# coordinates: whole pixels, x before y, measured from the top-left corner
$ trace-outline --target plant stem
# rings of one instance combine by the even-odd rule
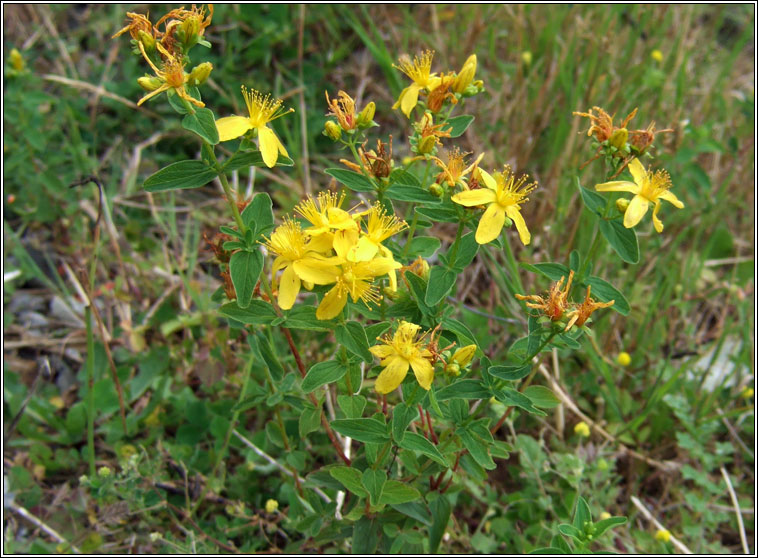
[[[449,265],[451,266],[455,265],[457,254],[465,223],[464,221],[460,221],[457,229],[456,236],[455,240],[451,249],[451,254],[448,260]]]
[[[226,176],[222,169],[214,152],[213,147],[205,142],[208,147],[208,152],[212,155],[214,166],[225,193],[229,205],[240,233],[244,235],[247,229],[241,217],[234,194]]]
[[[86,362],[88,386],[87,403],[87,439],[88,455],[90,475],[93,479],[96,473],[95,462],[94,431],[95,406],[94,403],[94,340],[92,328],[92,309],[88,304],[85,308],[86,333],[87,343],[87,358]]]

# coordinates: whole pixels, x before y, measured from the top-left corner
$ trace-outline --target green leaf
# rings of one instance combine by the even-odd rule
[[[391,326],[390,322],[378,322],[380,323],[370,325],[365,328],[367,338],[371,344]]]
[[[360,395],[338,395],[337,399],[338,405],[348,419],[360,418],[362,414],[367,402],[366,398]]]
[[[397,444],[402,441],[406,430],[408,426],[418,415],[418,411],[404,403],[400,403],[393,408],[391,421],[392,437]]]
[[[423,203],[441,203],[440,199],[429,192],[429,191],[417,186],[409,186],[398,184],[394,184],[386,190],[384,194],[387,198],[400,201]]]
[[[449,130],[451,138],[455,138],[461,136],[473,121],[475,116],[469,115],[460,115],[448,119],[443,127],[444,130]]]
[[[300,413],[298,424],[299,437],[304,438],[310,433],[319,430],[321,423],[321,409],[315,407],[308,402]]]
[[[440,240],[436,237],[420,236],[412,239],[408,248],[407,256],[411,257],[419,255],[425,258],[431,257],[439,248],[441,244]]]
[[[444,495],[440,495],[437,499],[432,501],[430,505],[433,521],[430,531],[429,538],[429,554],[436,554],[443,535],[447,527],[451,513],[451,506],[449,500]]]
[[[354,419],[337,419],[331,422],[332,427],[338,432],[343,435],[364,443],[382,443],[389,440],[389,436],[387,430],[387,426],[379,420],[372,418],[358,418]]]
[[[445,467],[450,467],[447,461],[434,444],[433,444],[422,435],[411,432],[406,432],[401,440],[396,440],[399,447],[407,450],[419,452]]]
[[[563,277],[568,278],[570,271],[568,267],[562,264],[550,262],[533,264],[521,263],[523,268],[533,272],[538,273],[554,281],[558,281]]]
[[[574,525],[568,524],[560,524],[558,527],[559,532],[566,536],[573,538],[579,541],[583,541],[584,536],[582,531],[578,530]]]
[[[254,335],[248,335],[248,343],[261,361],[265,362],[273,378],[276,382],[280,381],[284,375],[284,370],[271,345],[266,335],[261,331],[257,331]]]
[[[524,394],[529,398],[534,406],[542,408],[553,408],[559,405],[560,401],[549,388],[542,386],[529,386],[524,390]]]
[[[322,386],[336,381],[342,378],[348,370],[343,363],[332,360],[329,361],[316,363],[309,369],[302,383],[302,389],[307,394]]]
[[[466,427],[460,427],[456,429],[456,434],[458,435],[471,456],[479,465],[485,469],[490,470],[495,469],[496,465],[489,454],[487,444],[478,436],[469,431]]]
[[[233,254],[230,259],[229,268],[232,282],[234,286],[237,296],[237,303],[242,309],[246,308],[250,305],[255,286],[263,268],[263,255],[257,248],[254,252],[246,251],[240,251]]]
[[[457,274],[450,270],[440,266],[435,266],[431,268],[425,296],[425,304],[430,307],[434,307],[446,297],[455,284]]]
[[[177,95],[173,89],[169,89],[167,92],[167,96],[169,103],[175,111],[181,114],[187,114],[192,111],[198,109],[190,104],[186,101]],[[196,86],[187,86],[185,88],[186,93],[190,96],[202,102],[202,99],[199,90]]]
[[[399,481],[393,480],[389,480],[384,484],[382,493],[380,498],[379,503],[385,505],[396,505],[408,503],[420,499],[421,495],[418,490]]]
[[[426,217],[436,222],[443,222],[458,223],[460,220],[458,213],[455,209],[443,207],[435,208],[437,207],[418,207],[414,210],[421,215]]]
[[[233,302],[222,305],[218,310],[221,315],[244,324],[270,324],[277,316],[272,306],[268,303],[261,300],[251,300],[249,305],[245,308],[240,308],[236,302]]]
[[[606,204],[605,198],[601,195],[595,192],[585,188],[580,185],[578,177],[575,177],[575,181],[581,195],[584,204],[590,211],[602,216],[605,210]]]
[[[425,505],[419,502],[412,502],[414,503],[390,504],[392,508],[401,513],[416,520],[425,525],[432,526],[432,520],[429,511]]]
[[[480,381],[472,379],[463,379],[442,388],[436,392],[437,399],[441,401],[457,399],[485,399],[490,397],[491,393],[482,385]]]
[[[259,236],[267,234],[274,226],[274,218],[271,199],[267,193],[257,193],[241,213],[241,217],[246,226],[254,231],[254,237],[256,240]]]
[[[194,113],[188,114],[182,119],[182,126],[186,129],[195,133],[208,143],[212,145],[219,143],[219,138],[218,131],[216,126],[214,113],[209,108],[197,108]]]
[[[339,466],[330,469],[329,474],[343,485],[349,491],[360,497],[367,497],[368,493],[363,486],[361,480],[362,476],[360,471],[354,468],[345,466]]]
[[[378,520],[375,518],[370,519],[364,515],[354,524],[351,551],[353,554],[364,555],[374,554],[379,541],[379,535]]]
[[[378,505],[381,497],[384,485],[387,479],[386,473],[382,470],[376,470],[369,468],[364,471],[362,475],[361,482],[363,486],[368,492],[371,505]]]
[[[527,554],[534,555],[544,555],[542,554],[552,555],[556,554],[560,555],[567,554],[563,549],[555,547],[541,547],[543,548],[538,548],[531,551]]]
[[[627,517],[617,516],[607,518],[594,523],[595,531],[592,535],[595,539],[601,535],[606,531],[619,525],[625,524],[627,521]]]
[[[225,161],[222,168],[225,172],[229,172],[243,168],[248,168],[252,166],[259,167],[267,167],[260,152],[256,150],[252,151],[243,150],[239,150],[230,158]],[[293,166],[294,162],[290,158],[279,153],[276,166]]]
[[[530,363],[523,365],[500,365],[492,366],[488,369],[488,373],[500,379],[508,381],[514,381],[519,380],[527,376],[531,371],[532,365]]]
[[[475,232],[471,232],[462,236],[459,242],[459,246],[453,261],[451,257],[454,247],[451,246],[446,255],[448,259],[448,266],[454,271],[460,273],[472,262],[478,251],[480,245],[475,241]]]
[[[376,189],[372,181],[363,175],[350,170],[335,168],[330,168],[323,171],[327,174],[331,176],[351,190],[359,192],[372,192]]]
[[[290,329],[298,329],[314,331],[333,331],[336,327],[336,322],[333,320],[319,320],[316,316],[316,308],[311,306],[298,306],[285,313],[285,319],[282,325]]]
[[[611,284],[599,277],[591,276],[586,278],[583,282],[584,286],[591,285],[591,295],[601,302],[615,301],[611,308],[625,316],[629,314],[630,310],[629,303],[622,293]]]
[[[452,332],[457,337],[459,345],[462,346],[473,344],[479,345],[474,335],[468,327],[458,320],[449,317],[442,320],[442,326],[443,330]]]
[[[343,325],[339,325],[335,331],[336,341],[345,347],[349,351],[368,363],[373,363],[373,356],[369,349],[369,342],[364,327],[359,323],[355,321],[349,321]]]
[[[510,405],[518,407],[532,414],[542,416],[546,416],[546,413],[536,408],[529,397],[511,388],[505,388],[502,390],[498,390],[495,394],[496,398],[507,405]]]
[[[420,181],[415,175],[408,171],[401,169],[396,169],[391,173],[390,178],[391,184],[396,184],[413,187],[419,188],[423,187]]]
[[[591,521],[591,512],[589,506],[584,498],[577,495],[576,506],[572,523],[575,528],[584,534],[586,524]]]
[[[170,164],[147,178],[144,183],[144,189],[149,192],[155,192],[176,189],[187,189],[200,187],[211,181],[217,176],[216,172],[201,161],[193,160],[186,160]]]
[[[624,262],[635,264],[639,262],[639,247],[637,237],[634,229],[629,229],[625,228],[620,220],[610,220],[600,219],[599,224],[599,229],[614,250]]]

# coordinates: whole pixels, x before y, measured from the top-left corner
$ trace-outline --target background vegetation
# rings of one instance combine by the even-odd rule
[[[360,106],[374,99],[382,135],[394,134],[396,154],[403,157],[405,117],[389,108],[404,84],[393,64],[399,54],[432,47],[438,67],[458,68],[474,52],[486,90],[466,110],[477,118],[464,137],[469,152],[485,152],[485,169],[508,162],[541,184],[524,213],[534,241],[516,255],[519,262],[557,261],[574,249],[587,251],[593,232],[582,212],[574,176],[587,186],[603,180],[592,168],[577,170],[593,153],[584,133],[588,122],[570,113],[598,105],[621,117],[639,106],[635,124],[674,128],[657,139],[657,162],[669,171],[685,210],[666,212],[663,235],[644,227],[639,239],[644,265],[629,267],[610,257],[602,269],[633,304],[629,317],[607,312],[592,324],[597,337],[573,357],[546,359],[563,389],[583,415],[563,404],[543,420],[514,412],[499,433],[515,450],[489,476],[457,493],[454,518],[439,549],[448,552],[525,552],[549,544],[557,524],[570,518],[567,494],[588,494],[592,513],[630,516],[630,522],[607,536],[605,547],[620,552],[675,552],[682,549],[655,538],[656,529],[634,499],[694,553],[742,552],[739,514],[752,552],[754,532],[754,333],[754,5],[683,6],[356,6],[220,5],[208,30],[214,71],[202,94],[218,114],[240,113],[240,83],[281,96],[297,112],[274,125],[296,164],[291,169],[254,169],[257,189],[269,191],[280,214],[330,182],[321,171],[343,156],[322,133],[325,115],[324,91],[348,90]],[[151,196],[140,189],[143,179],[167,163],[198,156],[198,141],[181,129],[164,101],[133,106],[142,93],[135,80],[146,69],[124,39],[109,40],[125,23],[123,6],[6,5],[4,111],[4,472],[6,481],[5,552],[117,552],[346,551],[344,532],[320,539],[294,520],[298,504],[279,470],[235,438],[214,472],[246,363],[238,358],[247,341],[215,315],[212,295],[222,283],[208,242],[226,218],[218,187]],[[512,294],[545,290],[547,281],[498,257],[479,256],[456,294],[461,316],[493,358],[524,328],[508,321],[527,319]],[[97,464],[110,470],[86,481],[86,340],[80,287],[93,275],[101,326],[96,325]],[[268,454],[305,474],[332,460],[324,445],[286,452],[268,427],[267,402],[240,412],[238,428]],[[91,269],[99,195],[94,185],[68,186],[95,173],[104,186],[99,256]],[[123,434],[113,370],[125,388],[127,437]],[[12,46],[22,52],[28,70],[14,74],[7,59]],[[586,419],[604,429],[584,438],[574,434],[574,424]],[[301,351],[312,362],[319,358],[321,341],[316,338]],[[128,10],[161,15],[174,6],[133,6]],[[283,418],[288,431],[299,431],[295,409]],[[446,243],[454,238],[454,225],[434,231]],[[629,367],[616,363],[621,350],[632,355]],[[244,172],[235,177],[243,193],[250,177]],[[269,498],[280,501],[277,513],[264,510]],[[733,486],[740,511],[736,514],[727,484]]]

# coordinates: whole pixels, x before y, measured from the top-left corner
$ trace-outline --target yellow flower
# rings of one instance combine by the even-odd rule
[[[265,504],[265,509],[267,513],[271,514],[275,513],[278,509],[279,504],[277,500],[273,499],[268,499]]]
[[[577,423],[574,428],[574,432],[581,437],[590,437],[590,429],[587,423],[582,421]]]
[[[398,219],[393,215],[387,215],[382,205],[376,204],[366,214],[366,233],[360,236],[356,245],[351,248],[347,255],[347,259],[354,262],[371,260],[383,247],[381,243],[385,240],[408,227],[406,222]]]
[[[434,161],[443,171],[437,176],[436,181],[441,184],[446,178],[449,187],[453,188],[457,185],[461,185],[465,189],[469,188],[464,178],[475,170],[485,153],[480,154],[471,165],[465,167],[466,163],[465,160],[466,154],[461,153],[456,146],[448,153],[448,160],[446,164],[434,156]]]
[[[277,153],[288,156],[287,151],[275,133],[266,124],[294,110],[290,109],[286,111],[280,110],[282,101],[273,99],[268,95],[264,96],[255,90],[249,90],[242,85],[242,93],[246,103],[249,115],[248,117],[238,116],[232,116],[221,118],[216,121],[220,141],[228,141],[239,137],[253,129],[257,131],[259,146],[265,164],[270,168],[274,167],[278,157]]]
[[[187,93],[185,86],[188,82],[189,76],[184,70],[184,63],[181,59],[176,58],[159,43],[155,44],[158,50],[165,59],[162,66],[162,69],[158,69],[146,53],[143,42],[139,41],[138,46],[145,59],[151,67],[162,84],[139,100],[137,104],[139,106],[147,100],[172,88],[179,97],[199,107],[205,107],[204,103],[194,98]]]
[[[12,68],[17,72],[22,72],[25,68],[25,61],[23,57],[19,51],[14,47],[10,52],[9,57],[10,63]]]
[[[329,114],[335,116],[341,128],[346,131],[355,129],[357,125],[357,118],[355,112],[355,101],[345,92],[341,90],[338,93],[338,99],[330,99],[327,91],[325,93],[328,107],[330,111]]]
[[[482,188],[460,192],[452,197],[452,201],[467,207],[482,205],[488,205],[480,220],[475,237],[476,243],[485,244],[494,240],[499,236],[504,225],[506,216],[510,218],[516,226],[521,240],[524,245],[529,245],[531,237],[520,211],[520,204],[528,200],[527,195],[537,187],[537,182],[526,184],[527,176],[523,174],[517,181],[511,171],[510,166],[506,165],[503,172],[495,173],[495,178],[486,172],[479,168],[479,174],[486,188]]]
[[[313,250],[313,244],[309,238],[301,229],[300,224],[292,220],[287,220],[271,234],[270,239],[266,241],[266,245],[270,252],[277,255],[272,267],[272,279],[280,269],[284,270],[280,278],[277,301],[280,307],[286,310],[292,308],[301,287],[301,280],[312,284],[325,285],[333,283],[335,275],[339,273],[339,268]]]
[[[304,232],[313,237],[325,235],[331,240],[333,238],[332,231],[339,230],[358,230],[358,226],[352,216],[346,211],[340,208],[346,196],[344,192],[340,195],[330,192],[320,192],[315,200],[310,196],[295,207],[295,212],[299,214],[311,224]]]
[[[623,223],[626,228],[632,228],[640,222],[648,210],[650,203],[654,204],[652,217],[655,230],[660,234],[663,230],[664,226],[657,216],[660,206],[660,199],[665,200],[680,209],[685,206],[670,190],[672,185],[669,174],[663,170],[653,172],[645,169],[638,159],[634,159],[628,166],[635,182],[623,181],[612,181],[596,185],[596,190],[603,192],[613,191],[618,192],[627,192],[635,194],[626,210]]]
[[[619,365],[623,367],[628,367],[631,362],[631,356],[626,352],[622,352],[620,353],[619,353],[616,360]]]
[[[745,387],[740,394],[742,398],[747,399],[749,399],[753,397],[754,393],[754,389],[750,387],[746,386]]]
[[[375,356],[381,359],[381,364],[384,368],[376,380],[375,388],[378,393],[385,394],[392,392],[401,384],[407,374],[409,367],[412,368],[418,382],[426,390],[430,389],[434,376],[434,370],[431,360],[432,354],[426,347],[422,348],[424,335],[420,339],[416,339],[420,326],[402,320],[392,338],[386,337],[382,339],[380,344],[374,346],[369,349]]]
[[[664,58],[663,53],[658,49],[654,49],[651,53],[651,58],[657,62],[662,63]]]
[[[403,55],[399,60],[399,66],[393,66],[400,70],[413,80],[413,83],[402,91],[397,101],[393,106],[393,109],[400,107],[402,112],[409,118],[411,110],[417,105],[419,93],[422,89],[429,88],[436,74],[431,74],[431,65],[434,52],[427,50],[420,57],[416,56],[412,62],[409,56]]]
[[[328,284],[335,283],[334,287],[325,295],[316,311],[316,317],[321,320],[325,320],[333,318],[339,314],[347,303],[348,293],[354,302],[361,300],[366,304],[377,303],[380,298],[378,289],[373,283],[374,279],[402,267],[391,258],[378,257],[368,261],[352,262],[347,259],[347,255],[358,242],[358,230],[341,230],[334,234],[333,246],[337,256],[328,260],[334,264],[339,263],[339,268],[332,273]]]
[[[655,539],[662,542],[667,543],[670,541],[671,535],[670,531],[666,529],[660,529],[656,532],[655,537]]]

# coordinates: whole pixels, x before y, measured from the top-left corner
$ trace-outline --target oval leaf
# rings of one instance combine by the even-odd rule
[[[187,160],[173,163],[156,172],[145,180],[143,188],[149,192],[155,192],[176,189],[188,189],[200,187],[208,183],[216,177],[217,173],[201,161],[193,160]]]
[[[247,308],[251,301],[254,290],[263,267],[263,256],[261,252],[257,250],[255,252],[241,251],[234,253],[231,257],[229,264],[231,279],[237,295],[237,303],[241,309]]]
[[[197,108],[194,113],[186,115],[182,121],[182,126],[186,129],[195,133],[208,143],[212,145],[219,143],[219,138],[214,115],[210,109],[206,108]]]
[[[343,435],[365,443],[381,443],[386,442],[389,438],[386,425],[378,420],[371,418],[357,418],[355,419],[337,419],[331,422],[332,427],[338,432]]]
[[[349,170],[336,168],[331,168],[324,171],[327,174],[331,176],[351,190],[359,192],[371,192],[375,191],[374,184],[367,178],[361,174]]]
[[[345,375],[347,369],[342,363],[335,361],[319,362],[312,366],[307,373],[302,383],[302,388],[305,393],[309,393],[322,386],[331,383],[340,379]]]

